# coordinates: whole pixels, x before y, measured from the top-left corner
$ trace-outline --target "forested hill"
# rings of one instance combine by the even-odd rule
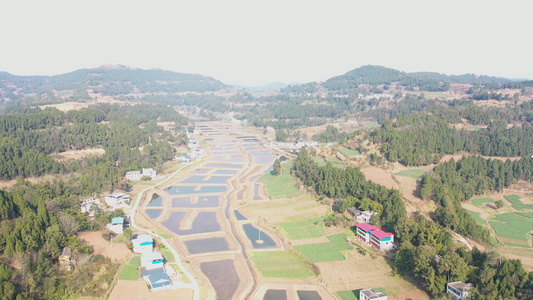
[[[64,74],[52,76],[19,76],[10,74],[6,72],[0,72],[0,98],[7,102],[25,99],[36,101],[69,100],[85,100],[90,98],[88,91],[109,96],[124,95],[136,93],[160,93],[171,94],[187,92],[209,92],[216,91],[226,88],[225,84],[211,77],[193,74],[186,74],[154,69],[150,70],[134,69],[123,66],[104,66],[93,69],[83,69]]]
[[[331,78],[319,85],[331,91],[346,90],[361,88],[362,85],[373,86],[385,85],[386,90],[393,84],[411,91],[417,90],[422,91],[447,91],[451,84],[488,85],[492,85],[496,88],[511,83],[511,80],[495,77],[485,76],[481,76],[473,74],[455,75],[448,75],[432,72],[419,72],[409,73],[381,66],[371,65],[366,65],[348,72],[342,75]],[[310,89],[310,84],[300,86],[290,87],[286,91],[296,91],[300,89]]]

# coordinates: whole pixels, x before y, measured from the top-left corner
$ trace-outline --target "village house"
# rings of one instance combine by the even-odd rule
[[[446,292],[452,294],[454,300],[464,300],[468,299],[468,291],[474,286],[470,283],[465,283],[461,281],[459,281],[455,282],[447,283],[447,287]]]
[[[197,145],[197,141],[195,140],[191,140],[193,139],[189,140],[188,144],[188,148],[192,148],[191,149],[196,147]]]
[[[152,168],[143,168],[142,175],[142,177],[147,176],[151,177],[151,179],[156,179],[157,177],[157,171]]]
[[[358,209],[354,207],[351,207],[347,209],[348,213],[353,217],[355,218],[359,217],[362,212]]]
[[[366,242],[364,243],[369,243],[370,241],[370,233],[375,230],[378,230],[379,228],[373,225],[371,225],[367,223],[360,223],[356,225],[357,228],[356,233],[357,231],[357,236],[359,239],[360,240]]]
[[[377,229],[370,232],[371,238],[371,243],[374,248],[379,251],[388,250],[390,250],[396,247],[394,243],[394,235],[393,233],[385,232],[381,229]]]
[[[164,259],[160,252],[150,252],[148,253],[143,253],[141,256],[141,267],[146,268],[144,269],[149,270],[157,268],[163,268]]]
[[[147,282],[150,286],[151,287],[151,291],[154,292],[163,290],[168,289],[172,287],[172,282],[167,274],[163,272],[158,272],[156,273],[146,277],[144,277]]]
[[[109,194],[105,196],[105,202],[114,209],[118,209],[122,208],[129,207],[131,203],[131,196],[121,192],[110,194]]]
[[[122,234],[124,230],[124,218],[122,217],[116,217],[112,219],[111,223],[107,224],[106,228],[107,227],[110,230],[118,234]]]
[[[136,180],[140,180],[141,176],[141,172],[139,171],[127,171],[125,175],[126,179],[136,181]]]
[[[360,295],[359,299],[362,300],[387,300],[387,296],[385,293],[371,289],[363,289],[361,290],[360,291]]]
[[[87,216],[93,217],[96,209],[99,209],[100,200],[91,196],[87,196],[89,197],[84,197],[80,199],[80,208],[82,213]]]
[[[369,223],[373,215],[376,215],[377,213],[373,211],[364,211],[357,217],[360,219],[364,222]]]
[[[138,253],[149,253],[153,251],[153,239],[151,235],[147,234],[142,234],[140,235],[135,235],[132,239],[133,248],[133,252]]]
[[[157,177],[157,172],[152,168],[143,168],[142,173],[140,172],[142,171],[127,171],[125,175],[126,179],[134,181],[141,180],[142,177],[147,176],[151,178],[152,179],[156,179]]]

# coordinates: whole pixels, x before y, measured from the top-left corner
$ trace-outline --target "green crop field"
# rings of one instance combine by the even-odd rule
[[[502,238],[509,238],[517,241],[516,242],[503,240],[506,244],[515,245],[522,241],[524,245],[528,245],[528,241],[527,236],[530,231],[533,230],[533,223],[530,218],[522,216],[517,214],[511,213],[505,213],[494,216],[490,221],[491,226],[493,227],[497,235]]]
[[[516,212],[516,214],[523,216],[530,219],[533,219],[533,212]]]
[[[272,199],[293,197],[301,195],[303,192],[299,191],[296,187],[297,182],[290,174],[291,163],[283,163],[282,166],[282,174],[278,176],[278,175],[275,176],[269,173],[262,176],[259,180],[265,184],[265,190]]]
[[[310,244],[294,246],[294,249],[300,252],[306,256],[311,262],[315,263],[320,262],[333,261],[346,260],[345,255],[342,251],[354,248],[347,242],[343,239],[347,236],[346,232],[334,235],[328,236],[330,242],[324,243]]]
[[[409,169],[411,170],[406,170],[398,172],[392,175],[394,175],[408,177],[417,179],[421,177],[424,173],[425,175],[425,171],[418,169]]]
[[[292,253],[285,251],[274,251],[272,252],[254,252],[249,254],[251,259],[260,271],[263,277],[284,278],[307,279],[311,279],[315,277],[315,275],[312,271],[299,257]]]
[[[520,201],[521,197],[517,195],[507,195],[509,196],[505,196],[505,199],[512,203],[513,208],[514,208],[517,210],[522,211],[526,209],[533,209],[533,205],[531,204],[524,204],[521,200]]]
[[[345,148],[340,148],[340,150],[344,155],[349,156],[355,156],[360,155],[360,152],[356,150],[352,150]]]
[[[130,260],[129,264],[132,265],[140,266],[141,264],[141,257],[139,256],[135,256]]]
[[[330,157],[329,159],[328,157],[328,162],[337,163],[341,163],[343,162],[336,157]]]
[[[337,294],[344,300],[359,300],[360,289],[356,290],[344,291],[337,291]]]
[[[137,267],[136,265],[128,264],[126,265],[124,265],[119,277],[119,279],[124,280],[131,280],[133,281],[138,280],[138,276]]]
[[[467,211],[479,225],[486,226],[487,226],[487,224],[485,220],[480,217],[480,213],[478,212],[476,212],[468,210]]]
[[[472,204],[476,206],[481,207],[485,205],[483,204],[490,203],[495,203],[495,200],[489,197],[486,197],[482,198],[477,198],[472,200]]]
[[[317,218],[309,219],[302,221],[283,223],[279,223],[275,225],[279,226],[287,237],[292,240],[295,240],[320,237],[324,235],[323,226],[324,217],[319,217]]]

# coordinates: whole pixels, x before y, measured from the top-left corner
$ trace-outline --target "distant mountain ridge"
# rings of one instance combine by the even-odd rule
[[[107,65],[92,69],[82,69],[63,74],[51,76],[19,76],[4,72],[0,72],[0,96],[4,98],[17,98],[21,95],[34,93],[41,94],[69,90],[77,91],[78,96],[83,96],[89,88],[95,92],[113,96],[132,93],[161,93],[204,92],[221,90],[229,86],[211,77],[194,74],[187,74],[155,69],[150,70],[134,69],[119,65]]]
[[[417,72],[409,73],[381,66],[370,65],[366,65],[348,72],[342,75],[330,78],[321,85],[330,90],[335,90],[357,88],[362,84],[371,85],[389,85],[395,82],[404,87],[413,89],[416,87],[423,91],[444,91],[448,89],[450,84],[456,83],[477,85],[494,84],[508,84],[510,80],[503,78],[472,74],[456,75],[449,75],[433,72]]]

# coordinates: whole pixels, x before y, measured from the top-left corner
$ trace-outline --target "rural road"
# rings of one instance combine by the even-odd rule
[[[181,261],[179,254],[169,242],[158,234],[149,230],[140,227],[135,224],[135,215],[146,191],[153,189],[165,183],[173,178],[177,174],[182,170],[190,165],[195,163],[195,162],[187,165],[178,169],[171,175],[166,179],[155,185],[147,188],[141,191],[138,196],[132,211],[130,222],[130,226],[137,229],[142,230],[154,236],[159,239],[161,243],[165,245],[171,252],[175,258],[175,263],[191,282],[191,288],[194,290],[193,297],[194,300],[200,300],[200,289],[199,285],[197,281],[189,272],[184,266]]]

